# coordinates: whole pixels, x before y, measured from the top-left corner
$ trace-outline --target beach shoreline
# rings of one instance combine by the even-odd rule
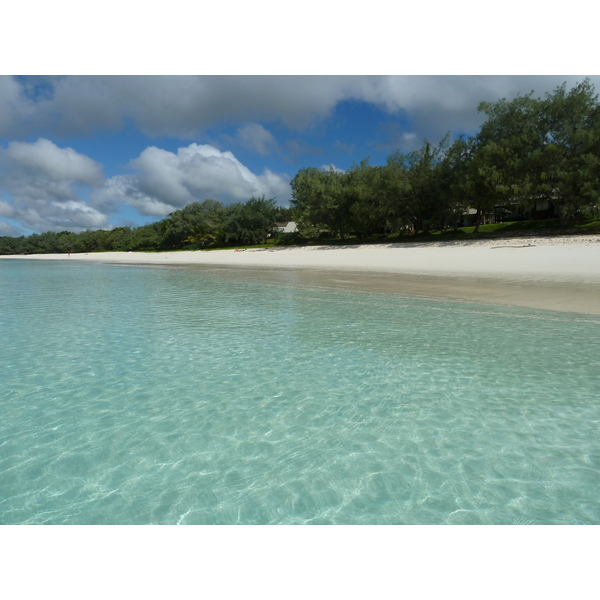
[[[544,238],[512,238],[469,241],[337,246],[300,246],[199,251],[157,252],[110,252],[79,254],[51,254],[0,256],[0,259],[85,261],[125,265],[183,266],[216,267],[242,269],[258,279],[270,271],[295,270],[305,272],[304,280],[316,284],[352,289],[376,289],[410,295],[590,314],[600,314],[600,235],[581,236]]]

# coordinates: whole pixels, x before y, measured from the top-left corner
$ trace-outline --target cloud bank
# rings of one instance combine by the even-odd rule
[[[16,137],[41,132],[47,136],[85,135],[98,131],[117,131],[129,120],[148,136],[171,136],[192,139],[205,130],[224,122],[239,123],[278,122],[293,130],[302,131],[330,115],[337,104],[344,100],[358,100],[373,103],[391,114],[405,112],[414,121],[418,138],[437,136],[453,128],[469,131],[475,130],[482,121],[476,109],[479,101],[513,97],[521,90],[535,90],[539,96],[566,81],[570,85],[582,79],[574,76],[182,76],[81,76],[24,78],[0,77],[0,135]],[[265,152],[271,142],[267,137],[260,141],[259,125],[254,130],[241,128],[240,138]],[[600,77],[591,79],[598,86]]]
[[[70,148],[61,148],[49,140],[40,137],[35,143],[9,142],[8,148],[0,150],[0,217],[8,218],[28,229],[36,231],[56,231],[69,230],[77,232],[87,229],[109,228],[109,217],[123,205],[131,206],[143,215],[161,217],[192,202],[213,198],[227,203],[247,200],[253,196],[275,197],[285,202],[290,196],[289,176],[276,174],[266,169],[259,176],[244,165],[230,152],[222,152],[212,146],[193,144],[179,148],[176,154],[151,145],[126,166],[133,172],[106,179],[100,164]],[[16,232],[15,227],[5,224],[2,230]]]

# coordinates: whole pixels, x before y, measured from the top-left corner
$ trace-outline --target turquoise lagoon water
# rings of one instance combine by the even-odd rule
[[[432,300],[366,290],[354,291],[314,283],[305,271],[262,272],[212,268],[127,266],[25,261],[0,261],[0,524],[557,524],[600,523],[600,318],[591,316]]]

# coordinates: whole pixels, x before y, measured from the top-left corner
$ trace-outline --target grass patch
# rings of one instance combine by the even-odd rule
[[[600,234],[600,216],[588,220],[582,223],[575,226],[576,229],[590,231],[594,231]]]
[[[475,226],[459,228],[457,232],[452,231],[440,232],[432,232],[438,240],[447,239],[481,239],[499,237],[520,237],[526,235],[551,236],[563,235],[594,234],[600,234],[600,218],[594,218],[585,220],[576,225],[569,227],[561,226],[558,219],[533,220],[529,221],[516,221],[481,225],[478,234],[474,232]],[[422,239],[426,236],[421,235],[417,236]]]

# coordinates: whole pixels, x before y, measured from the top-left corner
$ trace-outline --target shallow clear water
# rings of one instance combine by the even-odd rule
[[[266,274],[232,269],[119,266],[60,262],[0,261],[0,523],[105,524],[251,524],[454,524],[600,523],[600,321],[597,317],[420,299],[365,290],[357,292],[310,284],[310,276],[301,270]]]

